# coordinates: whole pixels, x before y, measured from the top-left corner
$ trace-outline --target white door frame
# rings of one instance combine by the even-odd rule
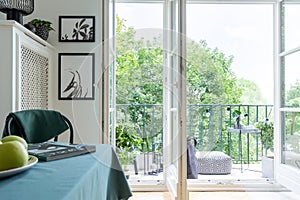
[[[185,87],[185,58],[185,45],[185,16],[186,8],[185,10],[186,0],[178,0],[179,5],[177,9],[179,14],[178,21],[179,27],[178,32],[184,34],[179,34],[179,39],[178,48],[180,57],[178,60],[179,64],[178,79],[178,89],[180,92],[178,96],[179,109],[175,112],[178,112],[178,130],[179,136],[183,141],[179,144],[178,142],[178,154],[180,155],[178,158],[178,168],[176,167],[170,168],[170,174],[177,174],[177,178],[175,175],[175,183],[177,180],[177,187],[172,189],[171,186],[169,189],[174,191],[175,196],[179,199],[183,200],[187,198],[186,185],[186,155],[185,151],[186,147],[186,135],[185,130],[186,116]],[[275,178],[279,183],[283,183],[290,186],[291,180],[287,180],[291,173],[298,173],[281,164],[281,137],[279,121],[280,123],[280,101],[279,103],[280,95],[280,83],[279,56],[279,33],[278,35],[279,27],[279,2],[282,0],[250,0],[246,1],[238,0],[189,0],[189,2],[196,3],[230,3],[235,4],[258,3],[256,4],[265,3],[274,3],[274,50],[275,56],[274,60],[275,70],[274,75],[275,93],[274,97],[275,117],[275,142],[274,140],[275,148]],[[104,42],[109,36],[109,10],[108,1],[102,0],[101,3],[102,7],[101,8],[103,20],[101,22],[101,40],[103,44],[101,55],[101,60],[103,72],[103,78],[101,82],[99,82],[100,94],[100,128],[102,135],[102,142],[107,144],[109,121],[109,100],[108,98],[109,78],[108,74],[110,70],[105,70],[109,62],[109,56],[108,54],[109,50],[108,43]],[[167,107],[164,116],[164,121],[170,117],[170,113],[175,111],[168,106]],[[167,122],[164,126],[167,132],[170,131],[171,123],[166,121]],[[167,104],[170,104],[169,93],[164,93]],[[165,77],[166,86],[167,87],[170,74]],[[166,157],[166,163],[172,162]],[[168,153],[165,155],[170,155],[171,152],[164,150]],[[165,141],[170,141],[166,136]],[[166,0],[167,3],[172,1]],[[170,183],[173,181],[169,178]],[[170,72],[166,72],[167,75]]]
[[[187,183],[187,172],[186,165],[187,161],[186,154],[186,62],[186,56],[185,13],[185,7],[186,3],[185,0],[165,1],[164,18],[164,47],[165,51],[164,56],[165,60],[164,65],[164,135],[164,166],[166,185],[171,195],[172,199],[184,200],[188,198],[186,187]]]
[[[100,35],[100,55],[99,57],[101,65],[100,74],[100,78],[98,83],[99,93],[99,121],[100,139],[100,143],[109,143],[109,106],[109,75],[110,69],[109,71],[110,64],[109,66],[110,61],[109,50],[109,27],[110,29],[109,22],[110,22],[109,17],[109,1],[105,0],[101,0],[100,6],[101,18],[99,25]]]
[[[274,100],[275,100],[274,104],[275,110],[275,121],[274,125],[275,135],[275,142],[274,140],[275,148],[275,164],[274,168],[275,174],[275,180],[279,183],[287,187],[287,188],[300,195],[299,186],[300,188],[300,170],[290,166],[282,163],[283,143],[285,139],[282,132],[285,125],[282,119],[282,115],[284,115],[284,112],[300,112],[300,108],[284,108],[282,105],[283,102],[281,86],[284,80],[282,74],[281,58],[285,58],[284,57],[294,53],[299,52],[300,44],[298,44],[298,47],[293,49],[287,49],[283,52],[281,52],[281,42],[280,44],[281,38],[280,32],[281,26],[281,15],[280,17],[281,11],[280,4],[281,0],[278,0],[277,8],[276,24],[277,42],[276,51],[277,49],[276,55],[279,55],[276,57],[275,78],[275,95]]]

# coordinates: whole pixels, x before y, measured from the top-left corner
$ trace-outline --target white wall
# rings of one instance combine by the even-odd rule
[[[96,0],[84,0],[86,1],[78,0],[40,0],[35,2],[35,9],[33,14],[24,17],[24,24],[33,19],[36,18],[47,20],[52,22],[56,32],[51,31],[47,41],[55,47],[57,52],[55,53],[53,65],[50,68],[49,77],[50,75],[50,104],[51,108],[60,111],[70,119],[74,125],[75,137],[75,143],[99,143],[100,140],[98,124],[99,115],[98,96],[98,90],[96,86],[95,91],[95,96],[96,100],[58,100],[58,53],[88,53],[92,52],[95,53],[95,77],[96,85],[99,78],[99,71],[100,61],[99,57],[100,25],[100,1]],[[66,42],[58,42],[58,38],[59,26],[58,22],[61,15],[80,16],[95,16],[96,21],[95,32],[95,42],[74,43]],[[5,15],[1,14],[0,18],[5,19]]]

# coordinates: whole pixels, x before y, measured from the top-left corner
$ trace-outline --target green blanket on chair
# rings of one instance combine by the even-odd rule
[[[69,128],[65,122],[62,115],[59,112],[51,110],[29,110],[25,111],[22,111],[11,113],[7,116],[2,138],[8,135],[17,135],[22,137],[29,143],[37,143],[46,141],[52,138],[57,136]]]

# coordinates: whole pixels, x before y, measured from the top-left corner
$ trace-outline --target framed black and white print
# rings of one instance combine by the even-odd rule
[[[58,59],[59,61],[58,66],[59,64],[58,76],[59,80],[59,95],[58,100],[94,100],[94,96],[95,90],[94,88],[95,84],[94,74],[95,68],[95,62],[94,53],[59,53]]]
[[[59,16],[59,42],[95,42],[95,16]]]

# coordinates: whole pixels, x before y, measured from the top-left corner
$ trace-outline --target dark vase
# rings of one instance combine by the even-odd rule
[[[36,29],[34,25],[30,24],[26,24],[23,26],[32,32],[35,33],[36,31]]]
[[[40,27],[36,27],[35,34],[36,32],[36,35],[40,36],[42,39],[47,40],[49,35],[48,27],[44,26],[38,26]]]
[[[236,116],[236,121],[234,125],[234,128],[237,129],[242,129],[242,125],[240,121],[240,116],[238,116],[237,118]]]

